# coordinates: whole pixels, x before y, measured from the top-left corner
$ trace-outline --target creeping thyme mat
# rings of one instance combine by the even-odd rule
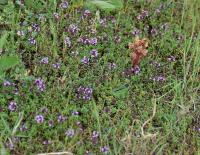
[[[42,0],[18,0],[14,1],[0,1],[0,116],[0,155],[23,155],[53,153],[65,153],[77,155],[101,155],[106,154],[111,155],[190,154],[198,154],[200,145],[199,136],[200,132],[199,97],[200,40],[199,25],[200,18],[199,14],[200,4],[199,0],[182,0],[178,1],[162,0],[115,0],[103,1],[97,0],[93,1],[73,0],[64,1]]]

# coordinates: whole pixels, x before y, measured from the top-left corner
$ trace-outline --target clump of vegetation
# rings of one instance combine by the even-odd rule
[[[0,20],[0,35],[0,104],[0,154],[13,154],[17,155],[26,154],[34,154],[54,152],[66,152],[79,155],[88,154],[107,154],[111,155],[136,154],[198,154],[200,144],[199,137],[200,128],[199,123],[199,84],[200,54],[199,50],[200,40],[199,25],[200,17],[198,12],[200,8],[198,1],[192,0],[171,1],[129,0],[124,1],[114,0],[102,1],[98,0],[90,1],[71,0],[65,1],[24,0],[0,2],[1,15]],[[148,54],[134,66],[136,60],[129,55],[137,49],[129,49],[129,44],[136,38],[148,38]],[[147,44],[142,46],[142,52],[147,52]]]

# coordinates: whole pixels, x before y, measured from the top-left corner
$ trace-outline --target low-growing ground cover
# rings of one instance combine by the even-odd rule
[[[194,0],[162,0],[123,0],[123,8],[117,10],[109,11],[88,8],[83,5],[83,1],[56,1],[52,0],[46,1],[40,0],[30,1],[26,0],[10,2],[1,6],[0,27],[1,38],[0,43],[0,51],[1,57],[6,55],[19,57],[20,61],[17,66],[2,72],[0,83],[0,138],[1,154],[34,154],[48,152],[57,152],[68,151],[78,155],[89,154],[137,155],[162,154],[198,154],[200,143],[199,139],[200,127],[199,103],[200,85],[200,77],[199,73],[200,67],[200,14],[200,0]],[[131,50],[127,47],[136,37],[149,39],[148,54],[141,62],[139,68],[133,70],[130,56]]]

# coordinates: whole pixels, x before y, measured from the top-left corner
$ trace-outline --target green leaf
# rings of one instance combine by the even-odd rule
[[[85,2],[86,7],[90,8],[91,9],[97,8],[103,10],[112,11],[118,9],[122,9],[123,5],[123,2],[120,0],[89,0]]]
[[[20,61],[18,57],[14,56],[4,56],[0,58],[0,75],[1,73],[1,72],[6,70],[10,68],[15,66],[15,65],[19,64]]]
[[[114,97],[122,99],[126,98],[128,95],[128,88],[124,88],[113,92]]]
[[[2,49],[5,44],[9,33],[8,34],[7,32],[3,34],[0,39],[0,49]]]

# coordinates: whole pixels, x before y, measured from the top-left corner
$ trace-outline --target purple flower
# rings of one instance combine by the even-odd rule
[[[150,64],[158,68],[162,65],[160,63],[156,61],[152,61]]]
[[[91,97],[93,92],[92,88],[88,87],[86,87],[80,86],[77,90],[77,98],[80,99],[86,100],[90,100]]]
[[[66,120],[67,118],[67,117],[60,114],[59,113],[57,120],[59,123],[60,123]]]
[[[56,12],[53,13],[54,18],[58,20],[60,17],[58,13]]]
[[[185,38],[184,39],[184,35],[179,35],[178,38],[179,41],[182,42],[183,42]]]
[[[12,83],[6,80],[6,81],[3,82],[3,86],[11,86],[12,84]]]
[[[43,80],[39,78],[35,80],[35,83],[38,88],[42,93],[45,89],[46,88]]]
[[[58,69],[60,69],[61,64],[59,63],[54,63],[56,64],[52,64],[53,68]]]
[[[166,78],[164,76],[160,75],[159,76],[151,77],[150,79],[157,82],[162,82],[166,80]]]
[[[65,1],[60,4],[60,8],[66,9],[66,7],[67,9],[69,5],[67,1]]]
[[[38,123],[43,123],[44,122],[44,118],[43,115],[38,115],[35,117],[35,121]]]
[[[112,25],[113,24],[117,23],[116,22],[116,19],[113,15],[111,18]]]
[[[72,115],[79,115],[79,112],[78,111],[74,111],[73,110]]]
[[[74,56],[76,56],[80,53],[77,51],[73,51],[70,53]]]
[[[136,67],[132,68],[132,70],[134,73],[135,74],[139,74],[140,73],[140,69],[139,66],[134,66]]]
[[[48,123],[49,127],[53,127],[54,125],[54,124],[53,120],[49,120]]]
[[[85,10],[83,14],[84,17],[88,17],[91,16],[91,12],[89,10]]]
[[[36,40],[32,37],[33,38],[29,38],[28,41],[31,43],[29,44],[35,45],[36,44]]]
[[[20,30],[18,32],[17,30],[17,35],[20,36],[24,36],[24,34],[25,36],[24,31]]]
[[[157,29],[153,28],[150,30],[152,36],[156,36],[158,34]]]
[[[46,18],[45,15],[40,14],[39,16],[39,20],[45,22],[46,22]]]
[[[39,32],[40,30],[40,28],[38,24],[34,23],[33,25],[32,23],[32,28],[35,32]]]
[[[76,25],[72,24],[70,24],[68,30],[71,34],[75,34],[76,33],[80,30]]]
[[[18,88],[16,88],[13,90],[13,94],[18,95],[19,93],[19,92]]]
[[[86,65],[89,64],[89,58],[88,58],[84,56],[81,60],[82,63]]]
[[[43,143],[43,145],[47,145],[51,144],[51,141],[49,140],[45,140],[41,143]]]
[[[140,35],[141,33],[141,31],[139,29],[135,28],[133,28],[135,29],[131,32],[134,37],[135,35],[135,37]]]
[[[10,142],[6,144],[6,147],[10,150],[14,150],[14,148],[15,148],[13,143],[11,142]]]
[[[12,101],[9,103],[8,109],[11,111],[15,111],[17,107],[17,103]]]
[[[167,59],[169,61],[176,61],[176,58],[174,56],[170,55]]]
[[[48,113],[48,111],[49,111],[47,107],[42,107],[40,110],[40,112],[44,113]]]
[[[156,14],[160,14],[160,9],[158,7],[155,11]]]
[[[64,39],[64,44],[69,47],[71,47],[71,42],[69,37],[65,36]]]
[[[102,153],[107,154],[109,151],[109,147],[105,146],[103,147],[101,147],[100,150]]]
[[[129,77],[135,74],[135,75],[140,73],[140,69],[139,66],[135,66],[137,67],[133,67],[124,71],[123,74],[125,77]]]
[[[26,125],[24,124],[18,129],[22,132],[23,132],[27,130],[28,129]]]
[[[72,138],[73,137],[75,133],[74,129],[70,129],[72,128],[68,129],[65,133],[66,136]]]
[[[92,138],[98,138],[99,136],[99,132],[97,131],[93,131],[92,136]]]
[[[98,51],[95,49],[94,49],[90,51],[91,56],[93,57],[97,57],[98,55]]]
[[[109,63],[108,66],[109,69],[112,70],[116,68],[118,66],[114,63]]]
[[[121,37],[120,36],[116,36],[114,37],[115,43],[120,43],[121,41]]]
[[[142,20],[147,17],[149,16],[149,15],[148,11],[144,10],[142,10],[142,11],[137,17],[138,20]]]
[[[43,57],[45,58],[42,58],[40,62],[43,64],[48,64],[49,62],[49,61],[48,57]]]
[[[99,23],[104,27],[108,26],[106,25],[107,23],[106,22],[106,18],[102,19],[100,19]]]
[[[162,30],[166,31],[169,27],[167,23],[164,23],[164,24],[160,26],[161,30]]]
[[[93,143],[97,143],[97,141],[99,137],[99,132],[97,131],[93,131],[92,136],[92,141]]]
[[[96,45],[97,43],[97,38],[91,38],[89,41],[90,44],[92,45]]]

